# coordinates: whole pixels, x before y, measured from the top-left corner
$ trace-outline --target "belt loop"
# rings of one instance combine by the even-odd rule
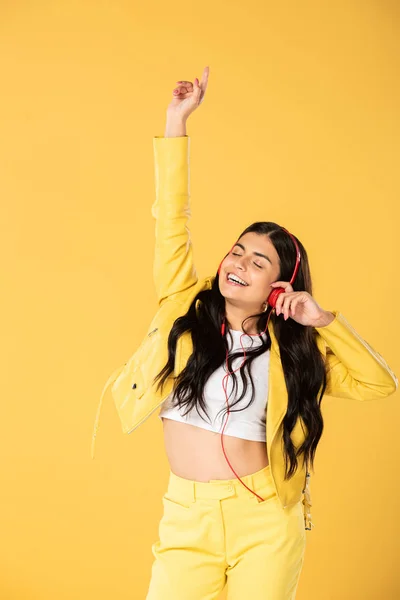
[[[196,499],[196,492],[195,487],[196,489],[196,483],[195,481],[191,481],[190,484],[190,491],[189,500],[194,503]]]

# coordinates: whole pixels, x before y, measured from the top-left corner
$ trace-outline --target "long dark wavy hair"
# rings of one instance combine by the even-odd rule
[[[285,462],[285,479],[292,477],[298,467],[297,456],[303,455],[303,462],[313,469],[316,449],[322,434],[324,425],[320,406],[327,382],[325,364],[316,342],[317,331],[313,327],[301,325],[292,319],[285,320],[276,315],[269,305],[267,311],[248,316],[242,323],[242,329],[246,332],[243,324],[251,317],[258,317],[256,329],[260,332],[265,330],[269,312],[273,311],[270,317],[279,346],[281,361],[288,394],[288,408],[283,420],[283,438]],[[199,407],[208,416],[203,392],[205,384],[212,373],[226,361],[226,352],[229,348],[227,338],[229,328],[225,336],[221,336],[221,327],[225,313],[225,297],[220,293],[217,273],[210,290],[199,291],[186,314],[175,319],[168,338],[168,360],[164,367],[154,379],[154,383],[159,380],[157,390],[162,387],[170,374],[174,371],[177,339],[186,331],[190,331],[193,345],[193,351],[181,373],[175,378],[173,404],[182,408],[186,406],[185,415],[195,408],[200,416]],[[250,231],[267,236],[274,245],[280,260],[280,273],[277,280],[290,282],[296,261],[296,248],[290,236],[275,222],[255,222],[246,228],[237,240]],[[237,375],[241,377],[243,388],[241,395],[228,407],[231,412],[244,410],[254,401],[254,389],[251,367],[253,360],[271,347],[271,339],[269,335],[260,337],[261,344],[253,349],[246,347],[246,360],[237,374],[232,374],[235,394],[237,389]],[[298,244],[301,257],[299,269],[292,285],[294,291],[306,291],[312,296],[312,284],[307,253],[301,242],[294,236]],[[299,416],[305,435],[305,441],[296,449],[290,436]],[[246,393],[248,383],[247,376],[251,379],[251,400],[243,408],[231,409],[240,402]],[[228,368],[232,371],[233,360],[244,355],[241,349],[228,355]],[[200,300],[197,311],[196,304]]]

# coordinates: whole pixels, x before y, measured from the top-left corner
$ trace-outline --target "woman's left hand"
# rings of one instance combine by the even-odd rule
[[[335,316],[331,313],[324,310],[308,292],[304,291],[293,291],[292,285],[288,282],[281,281],[277,281],[271,284],[272,287],[281,287],[285,289],[278,297],[275,309],[277,315],[282,313],[286,321],[290,317],[301,325],[314,327],[328,324]]]

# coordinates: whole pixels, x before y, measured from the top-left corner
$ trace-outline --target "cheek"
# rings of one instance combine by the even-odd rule
[[[262,296],[269,293],[273,289],[270,284],[274,281],[270,275],[264,272],[265,273],[259,273],[253,277],[253,282],[252,286],[257,294]]]
[[[230,270],[235,270],[233,263],[231,259],[227,257],[221,264],[220,271],[220,279],[224,278],[226,277],[226,273]]]

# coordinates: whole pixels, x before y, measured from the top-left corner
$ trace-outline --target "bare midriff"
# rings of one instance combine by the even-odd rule
[[[189,424],[162,417],[165,448],[171,471],[179,477],[196,481],[207,482],[212,479],[224,480],[236,478],[226,459],[222,447],[221,434],[214,432]],[[266,446],[265,442],[248,440],[224,434],[223,439],[225,452],[236,473],[240,477],[259,471],[269,464]]]

